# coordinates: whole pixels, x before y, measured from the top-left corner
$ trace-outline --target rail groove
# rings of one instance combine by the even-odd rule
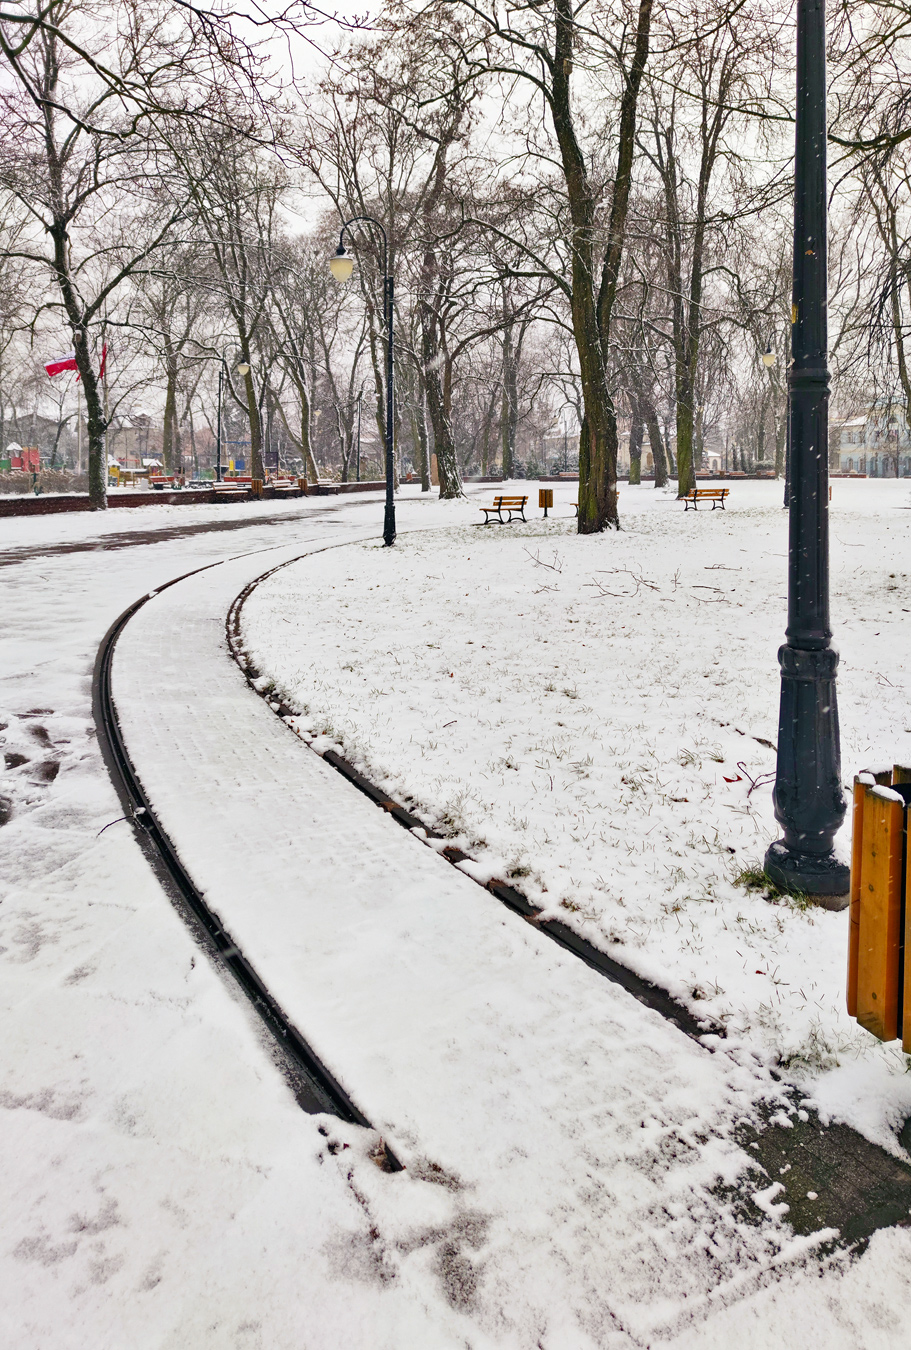
[[[788,1220],[797,1234],[809,1235],[832,1229],[825,1250],[846,1247],[861,1250],[873,1233],[882,1228],[911,1226],[911,1167],[845,1124],[824,1121],[781,1066],[768,1070],[778,1088],[776,1104],[758,1104],[756,1121],[743,1120],[734,1135],[771,1182],[780,1182],[788,1208]],[[540,931],[668,1021],[710,1053],[724,1046],[725,1028],[701,1020],[665,990],[645,980],[604,953],[559,920],[545,919],[522,893],[504,881],[481,882],[462,871]],[[404,828],[424,839],[455,867],[471,858],[454,848],[336,752],[327,751],[321,757]],[[260,583],[295,560],[288,559],[249,582],[231,604],[226,621],[227,645],[250,687],[287,726],[296,713],[279,697],[256,686],[260,675],[242,647],[241,617],[244,602]],[[788,1103],[788,1125],[781,1123],[781,1103]],[[732,1202],[743,1206],[745,1195],[732,1191]]]
[[[133,824],[141,847],[169,896],[220,969],[229,973],[273,1038],[279,1064],[301,1108],[311,1114],[326,1113],[368,1129],[371,1124],[300,1034],[200,893],[154,813],[124,744],[112,692],[112,666],[117,640],[132,617],[157,594],[201,572],[222,564],[218,562],[180,575],[132,603],[112,624],[98,648],[93,675],[93,713],[103,757],[128,820]],[[385,1170],[398,1171],[403,1167],[388,1147],[381,1143],[376,1160]]]
[[[468,871],[463,871],[513,912],[520,915],[548,937],[677,1027],[682,1032],[705,1047],[705,1036],[724,1038],[726,1028],[713,1020],[699,1018],[664,989],[643,978],[605,953],[560,920],[545,918],[521,891],[502,880],[478,881]],[[405,829],[423,839],[451,864],[462,871],[460,864],[473,861],[467,854],[452,846],[445,845],[445,837],[429,829],[425,823],[372,782],[336,751],[322,752],[322,758]],[[252,690],[283,720],[295,717],[294,710],[282,701],[258,688],[256,682],[261,672],[253,665],[242,646],[241,615],[246,598],[266,579],[296,560],[289,560],[278,564],[247,584],[231,604],[226,621],[226,632],[229,649]]]
[[[779,1100],[790,1102],[788,1128],[782,1128],[779,1109],[760,1105],[757,1120],[743,1120],[734,1134],[767,1178],[781,1182],[793,1231],[808,1235],[831,1229],[824,1249],[862,1248],[877,1229],[911,1225],[911,1171],[906,1162],[841,1123],[824,1124],[794,1083],[781,1082],[782,1074],[774,1073],[780,1084]],[[115,621],[98,650],[93,689],[95,717],[104,759],[141,844],[165,889],[220,967],[231,973],[274,1038],[278,1061],[304,1110],[328,1113],[369,1128],[367,1120],[299,1034],[203,900],[149,806],[121,736],[111,692],[111,665],[117,638],[134,614],[155,594],[219,563],[184,574],[136,601]],[[557,921],[544,920],[519,890],[496,880],[485,886],[495,897],[551,938],[710,1050],[724,1042],[713,1042],[716,1028],[702,1024],[664,990],[641,979]],[[468,860],[464,854],[428,833],[423,823],[380,790],[341,756],[329,751],[323,758],[410,832],[420,832],[453,866]],[[226,624],[229,649],[249,684],[279,718],[294,717],[293,710],[256,687],[257,672],[241,649],[240,619],[243,603],[258,583],[298,558],[281,562],[249,583],[232,602]],[[401,1171],[401,1164],[381,1141],[374,1160],[387,1171]],[[731,1191],[732,1204],[750,1207],[749,1188]]]

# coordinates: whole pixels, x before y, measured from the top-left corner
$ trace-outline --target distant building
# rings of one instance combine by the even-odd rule
[[[865,474],[869,477],[911,477],[911,439],[903,405],[895,403],[882,403],[871,406],[864,414],[851,418],[836,420],[838,471],[845,473]]]

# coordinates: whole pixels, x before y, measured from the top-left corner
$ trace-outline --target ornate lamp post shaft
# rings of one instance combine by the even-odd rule
[[[846,810],[841,784],[835,677],[839,654],[830,646],[828,551],[828,411],[827,318],[825,0],[798,0],[792,357],[789,385],[790,430],[789,567],[788,623],[785,644],[780,648],[781,686],[777,772],[774,794],[775,816],[783,828],[783,838],[773,843],[766,854],[765,869],[777,884],[819,896],[844,895],[849,889],[849,869],[834,857],[832,844]]]

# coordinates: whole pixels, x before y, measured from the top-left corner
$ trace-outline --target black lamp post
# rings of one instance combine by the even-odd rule
[[[357,436],[356,459],[356,481],[360,482],[361,433],[361,413],[362,407],[363,389],[358,391],[357,406]]]
[[[228,374],[227,359],[223,353],[219,357],[220,361],[218,387],[217,426],[216,475],[216,481],[221,482],[224,470],[222,462],[223,428],[223,390]],[[235,368],[236,373],[244,377],[248,374],[251,368],[246,362],[241,361]]]
[[[225,362],[222,355],[219,367],[218,380],[217,434],[216,477],[217,482],[222,482],[222,406],[223,382]]]
[[[781,687],[777,770],[774,794],[775,814],[784,836],[770,846],[765,859],[765,869],[775,884],[821,897],[845,895],[849,888],[849,868],[835,859],[832,842],[847,810],[841,784],[836,687],[837,652],[830,646],[828,552],[828,420],[826,190],[826,97],[824,0],[798,0],[794,239],[792,311],[792,364],[789,377],[790,453],[788,622],[785,643],[780,649]]]
[[[341,227],[338,249],[330,261],[330,270],[337,281],[346,282],[352,274],[353,260],[346,250],[344,244],[344,232],[354,223],[365,222],[374,226],[380,231],[383,241],[383,294],[384,316],[387,337],[386,350],[385,462],[386,494],[383,537],[385,546],[393,545],[396,535],[394,491],[394,292],[393,279],[389,271],[388,242],[386,231],[380,222],[369,216],[357,216],[345,222]]]

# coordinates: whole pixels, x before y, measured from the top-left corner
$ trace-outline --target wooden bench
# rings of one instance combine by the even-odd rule
[[[302,492],[297,479],[273,479],[271,485],[276,494],[291,494],[298,495]]]
[[[333,479],[319,478],[314,482],[309,482],[306,478],[300,477],[298,481],[301,491],[305,495],[318,495],[339,494],[339,483]]]
[[[176,475],[155,475],[149,477],[149,485],[154,490],[176,489],[182,485],[182,481],[180,477]]]
[[[498,496],[494,498],[492,506],[479,508],[481,512],[485,514],[485,525],[490,524],[490,515],[496,515],[499,523],[511,523],[514,514],[518,514],[522,521],[527,523],[524,514],[524,508],[528,501],[528,496]],[[508,515],[505,521],[503,517],[502,511],[507,511]]]
[[[252,490],[252,480],[248,478],[229,478],[212,484],[213,489],[217,495],[232,497],[236,497],[240,495],[245,495]]]
[[[698,500],[712,501],[712,511],[719,505],[725,510],[725,500],[731,490],[727,488],[695,488],[684,496],[685,510],[689,510],[691,506],[694,510],[698,509]]]

